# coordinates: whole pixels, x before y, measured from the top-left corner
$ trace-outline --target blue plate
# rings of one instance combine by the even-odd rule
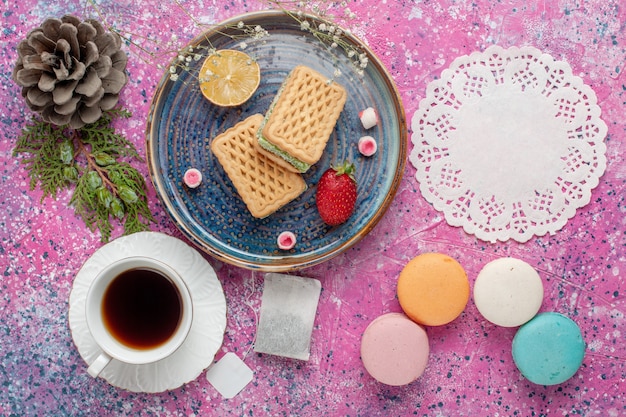
[[[395,194],[404,170],[407,150],[407,130],[404,110],[395,85],[385,68],[369,49],[353,36],[343,34],[342,38],[367,56],[369,62],[361,77],[351,61],[341,49],[330,49],[310,32],[303,31],[294,18],[281,11],[265,11],[236,17],[213,28],[190,43],[193,48],[210,46],[219,49],[238,49],[242,40],[224,34],[235,33],[233,28],[240,21],[253,27],[259,25],[270,34],[261,40],[244,40],[248,45],[244,51],[259,62],[261,70],[261,84],[250,100],[238,107],[226,108],[213,105],[203,97],[198,86],[197,74],[204,60],[192,61],[190,71],[180,73],[178,81],[172,81],[166,71],[155,93],[149,115],[147,127],[147,151],[150,174],[160,199],[179,229],[196,245],[209,254],[225,262],[251,269],[270,271],[289,271],[314,265],[329,259],[351,247],[370,231],[385,213]],[[265,113],[287,74],[298,64],[305,64],[330,78],[340,73],[335,79],[348,90],[348,99],[321,160],[302,176],[309,187],[301,196],[264,220],[252,217],[216,158],[210,152],[211,139],[254,113]],[[355,212],[347,223],[329,228],[320,218],[315,205],[316,184],[324,171],[332,164],[341,163],[346,158],[355,163],[358,186],[358,199]],[[361,156],[357,148],[357,140],[366,133],[378,141],[378,152],[369,158]],[[360,124],[358,112],[370,106],[378,110],[380,123],[367,131]],[[204,180],[197,189],[189,189],[181,182],[185,171],[193,166],[203,173]],[[289,251],[280,250],[276,242],[278,235],[288,229],[297,235],[297,245]],[[312,25],[324,23],[315,17],[305,16]]]

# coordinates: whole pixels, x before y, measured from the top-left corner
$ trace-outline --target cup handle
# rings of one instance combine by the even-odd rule
[[[107,354],[103,352],[96,359],[88,368],[88,372],[90,376],[96,378],[108,364],[112,358]]]

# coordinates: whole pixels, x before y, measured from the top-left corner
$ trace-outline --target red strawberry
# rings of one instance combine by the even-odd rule
[[[347,160],[340,166],[330,168],[323,173],[317,185],[316,203],[318,211],[323,221],[330,225],[338,225],[348,220],[354,210],[357,197],[357,192],[356,181],[354,177],[354,165]]]

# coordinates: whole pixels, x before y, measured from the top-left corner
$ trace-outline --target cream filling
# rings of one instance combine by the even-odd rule
[[[282,150],[278,147],[270,142],[261,135],[258,135],[258,141],[260,146],[267,151],[282,158],[295,167],[299,172],[303,173],[307,171],[311,166],[311,165],[304,162],[294,157],[288,153]]]

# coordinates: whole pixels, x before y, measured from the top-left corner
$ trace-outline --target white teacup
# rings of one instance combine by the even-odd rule
[[[122,259],[108,266],[98,274],[89,288],[86,301],[86,319],[89,330],[102,352],[88,368],[88,373],[96,378],[112,359],[135,365],[151,363],[164,359],[173,354],[185,340],[192,325],[192,301],[188,288],[177,272],[167,265],[149,257],[136,256]]]

